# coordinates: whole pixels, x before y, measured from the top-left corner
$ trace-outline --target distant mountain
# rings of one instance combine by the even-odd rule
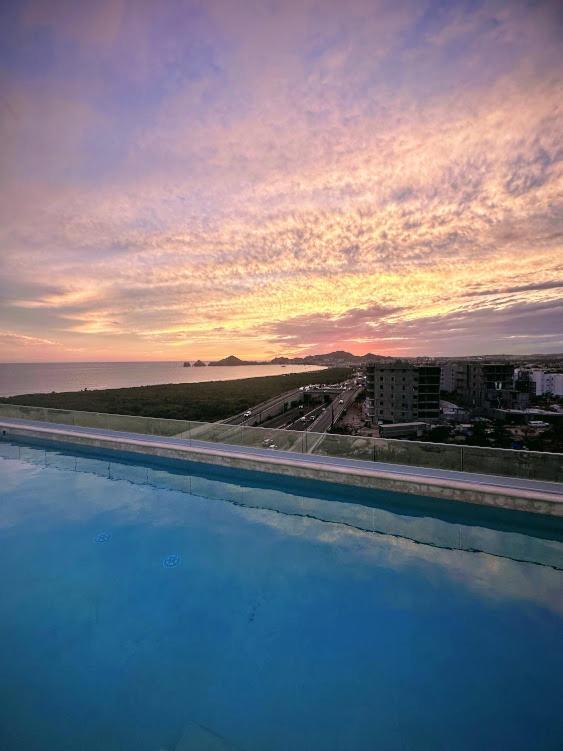
[[[295,364],[318,365],[357,364],[361,364],[367,362],[394,359],[389,357],[368,353],[364,355],[355,355],[346,351],[335,351],[329,353],[310,355],[299,357],[290,358],[286,357],[278,357],[271,360],[271,364]]]
[[[193,367],[205,367],[206,365],[203,361],[199,360],[198,359],[195,363],[194,361]]]
[[[276,357],[268,361],[247,361],[231,355],[220,360],[210,362],[209,366],[237,366],[263,364],[285,365],[290,364],[315,365],[357,365],[372,361],[391,360],[396,358],[394,358],[368,353],[364,355],[357,355],[344,351],[334,351],[334,352],[323,354],[308,355],[301,357],[288,357],[284,356]]]
[[[299,357],[278,356],[268,361],[244,360],[232,355],[216,361],[209,362],[209,366],[232,366],[257,365],[296,365],[341,366],[358,366],[370,362],[397,361],[396,357],[367,353],[363,355],[355,355],[347,351],[339,350],[328,353],[308,355]],[[452,361],[470,360],[497,361],[503,360],[519,362],[548,362],[552,365],[559,367],[563,356],[560,352],[555,354],[519,355],[480,355],[440,357],[411,357],[401,358],[408,362],[419,363],[438,361],[442,363]],[[204,362],[199,360],[192,365],[198,367],[206,366]],[[190,364],[186,362],[186,367]]]
[[[233,355],[229,356],[217,361],[213,361],[209,362],[209,366],[242,366],[246,365],[263,364],[256,361],[244,361]]]

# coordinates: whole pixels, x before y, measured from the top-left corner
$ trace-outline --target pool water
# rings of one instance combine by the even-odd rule
[[[480,511],[474,507],[191,464],[140,464],[125,455],[79,452],[66,446],[46,446],[0,441],[0,750],[35,751],[300,751],[490,750],[560,751],[563,737],[563,537],[558,520]]]

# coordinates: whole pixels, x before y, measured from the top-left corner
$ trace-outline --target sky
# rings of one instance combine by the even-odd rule
[[[3,0],[0,11],[0,361],[175,360],[236,355],[249,358],[318,353],[340,349],[400,356],[562,352],[563,344],[563,4],[554,1],[446,2],[419,0],[96,0]]]

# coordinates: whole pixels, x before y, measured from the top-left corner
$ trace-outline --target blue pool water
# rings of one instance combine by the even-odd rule
[[[496,750],[557,751],[563,746],[563,647],[563,544],[560,523],[536,517],[478,510],[471,507],[196,465],[139,464],[124,455],[81,453],[67,448],[22,444],[0,441],[0,748],[4,751],[288,751]]]

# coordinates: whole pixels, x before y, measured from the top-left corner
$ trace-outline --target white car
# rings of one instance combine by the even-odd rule
[[[344,402],[343,398],[342,400],[341,398],[339,401],[340,404],[343,404]]]
[[[244,414],[243,416],[246,418],[250,417],[252,414],[251,410],[247,410]]]

